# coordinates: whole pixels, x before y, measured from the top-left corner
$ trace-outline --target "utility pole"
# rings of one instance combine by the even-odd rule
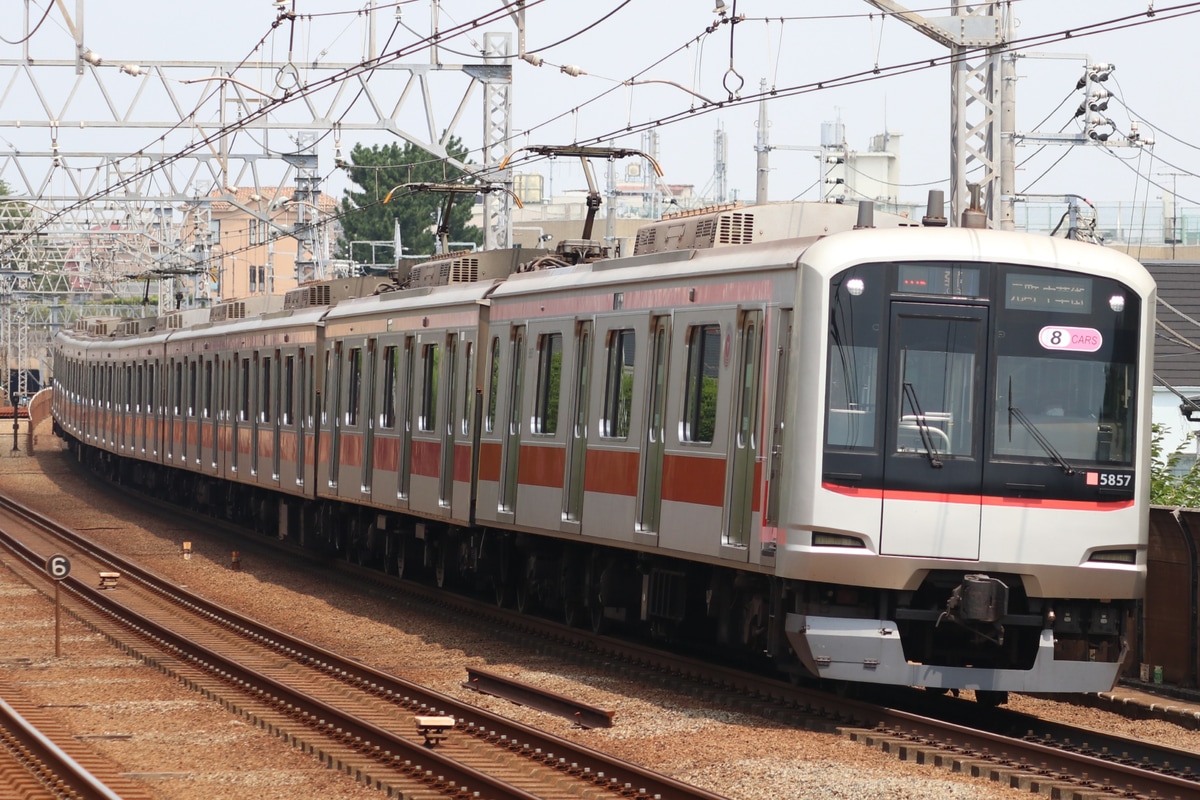
[[[769,154],[770,149],[768,132],[769,124],[767,113],[766,93],[767,83],[766,79],[760,79],[760,94],[763,98],[759,104],[759,115],[755,150],[757,155],[756,180],[756,204],[764,204],[768,202]]]
[[[966,184],[968,170],[977,165],[984,170],[977,181],[990,227],[1013,230],[1013,199],[1015,192],[1015,145],[1013,135],[1015,115],[1015,67],[1012,54],[1003,54],[1003,46],[1012,39],[1013,19],[1008,3],[995,2],[968,5],[960,0],[951,0],[952,17],[928,18],[908,10],[892,0],[864,0],[948,48],[951,54],[951,221],[956,225],[970,202]]]

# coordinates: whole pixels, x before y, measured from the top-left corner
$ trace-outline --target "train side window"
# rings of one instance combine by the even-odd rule
[[[360,404],[362,371],[362,348],[351,348],[349,356],[349,382],[346,415],[346,425],[351,426],[357,426],[358,422]]]
[[[685,442],[711,444],[714,436],[719,383],[719,365],[721,338],[720,326],[715,324],[689,327],[687,335],[686,352],[687,364],[684,391],[684,405],[680,439]]]
[[[493,432],[495,428],[499,385],[499,373],[501,353],[500,337],[492,337],[491,348],[488,399],[488,406],[485,421],[485,428],[487,432]]]
[[[284,363],[284,375],[281,388],[283,393],[282,424],[291,425],[295,422],[294,412],[295,376],[295,356],[288,355]]]
[[[398,366],[398,348],[394,346],[387,346],[384,350],[383,358],[384,362],[383,405],[380,420],[380,427],[384,429],[393,429],[396,424],[396,397]]]
[[[437,344],[425,344],[422,349],[422,386],[421,407],[419,419],[419,430],[430,432],[436,430],[438,369],[440,357],[440,352]]]
[[[635,363],[635,332],[631,329],[609,331],[607,340],[605,387],[600,432],[602,437],[624,439],[629,435]]]
[[[551,333],[539,335],[538,348],[539,355],[532,432],[541,435],[555,435],[557,429],[561,383],[562,349],[562,333]]]

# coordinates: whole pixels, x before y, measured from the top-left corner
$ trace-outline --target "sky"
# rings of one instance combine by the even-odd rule
[[[947,48],[860,0],[724,0],[743,20],[732,26],[714,12],[715,0],[527,0],[525,48],[544,63],[513,62],[513,145],[596,143],[639,149],[646,143],[640,133],[622,133],[658,119],[658,158],[668,183],[710,187],[714,171],[714,131],[724,129],[728,143],[728,185],[742,200],[754,200],[758,103],[739,100],[757,94],[762,81],[779,95],[769,101],[770,200],[818,199],[822,189],[813,153],[793,148],[819,145],[823,123],[841,121],[849,148],[866,151],[871,137],[886,130],[901,135],[900,199],[920,203],[930,188],[947,188],[950,166],[950,66],[920,63],[947,55]],[[1083,95],[1074,88],[1087,63],[1115,63],[1108,116],[1123,134],[1135,119],[1154,148],[1023,146],[1017,149],[1017,192],[1081,195],[1097,202],[1135,204],[1161,197],[1163,187],[1176,192],[1182,205],[1200,205],[1200,152],[1195,144],[1191,75],[1183,69],[1200,34],[1200,4],[1115,0],[1013,0],[1017,39],[1047,35],[1054,39],[1025,50],[1017,64],[1016,130],[1075,133],[1081,129],[1073,114]],[[111,67],[158,60],[237,61],[251,53],[274,61],[359,61],[367,45],[362,0],[289,0],[301,20],[271,28],[277,12],[271,0],[209,0],[201,5],[145,0],[83,0],[85,40]],[[381,53],[416,41],[432,29],[429,0],[390,4],[378,0],[376,46]],[[443,40],[442,63],[476,63],[484,32],[514,32],[512,19],[505,17]],[[30,41],[30,55],[44,59],[73,58],[73,39],[54,10]],[[438,8],[438,26],[443,32],[499,8],[486,0],[444,0]],[[469,147],[482,145],[482,97],[476,92],[460,129]],[[585,187],[577,167],[560,159],[551,176],[554,192]],[[43,116],[41,108],[19,108],[35,99],[0,95],[0,119]],[[324,169],[326,191],[338,196],[346,184],[339,172]],[[20,21],[10,14],[0,27],[9,42],[21,37]],[[443,119],[452,115],[457,96],[431,98]],[[815,84],[864,73],[862,82],[817,89]],[[951,13],[930,3],[906,6],[933,18]],[[0,129],[4,142],[19,150],[24,132]],[[270,88],[270,78],[247,69],[244,81]],[[332,163],[332,141],[321,140],[321,165]],[[395,141],[395,135],[381,132],[362,137],[372,144]],[[109,147],[143,148],[132,133]],[[36,21],[50,0],[31,0],[30,14]],[[1121,19],[1106,32],[1088,36],[1089,26]],[[21,48],[0,44],[0,58],[16,58]],[[427,50],[402,61],[428,64]],[[904,64],[921,66],[905,74],[893,74]]]

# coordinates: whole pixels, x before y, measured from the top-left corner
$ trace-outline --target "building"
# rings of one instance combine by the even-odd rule
[[[315,203],[296,199],[294,187],[281,187],[274,198],[261,197],[251,189],[237,189],[231,200],[219,199],[215,192],[207,206],[208,220],[204,220],[196,208],[196,227],[208,226],[211,251],[209,259],[216,285],[214,302],[267,294],[283,294],[304,282],[324,278],[341,228],[337,221],[337,202],[329,195],[319,194]]]

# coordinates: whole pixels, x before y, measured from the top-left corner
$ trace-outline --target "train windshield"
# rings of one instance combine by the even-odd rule
[[[835,277],[831,285],[825,432],[826,474],[853,475],[860,486],[884,480],[884,472],[915,490],[931,479],[918,468],[923,460],[943,484],[962,482],[962,492],[979,481],[1020,481],[1010,468],[1041,467],[1074,475],[1078,468],[1125,468],[1132,467],[1140,303],[1137,294],[1115,281],[1095,276],[1025,266],[968,262],[862,264]]]

